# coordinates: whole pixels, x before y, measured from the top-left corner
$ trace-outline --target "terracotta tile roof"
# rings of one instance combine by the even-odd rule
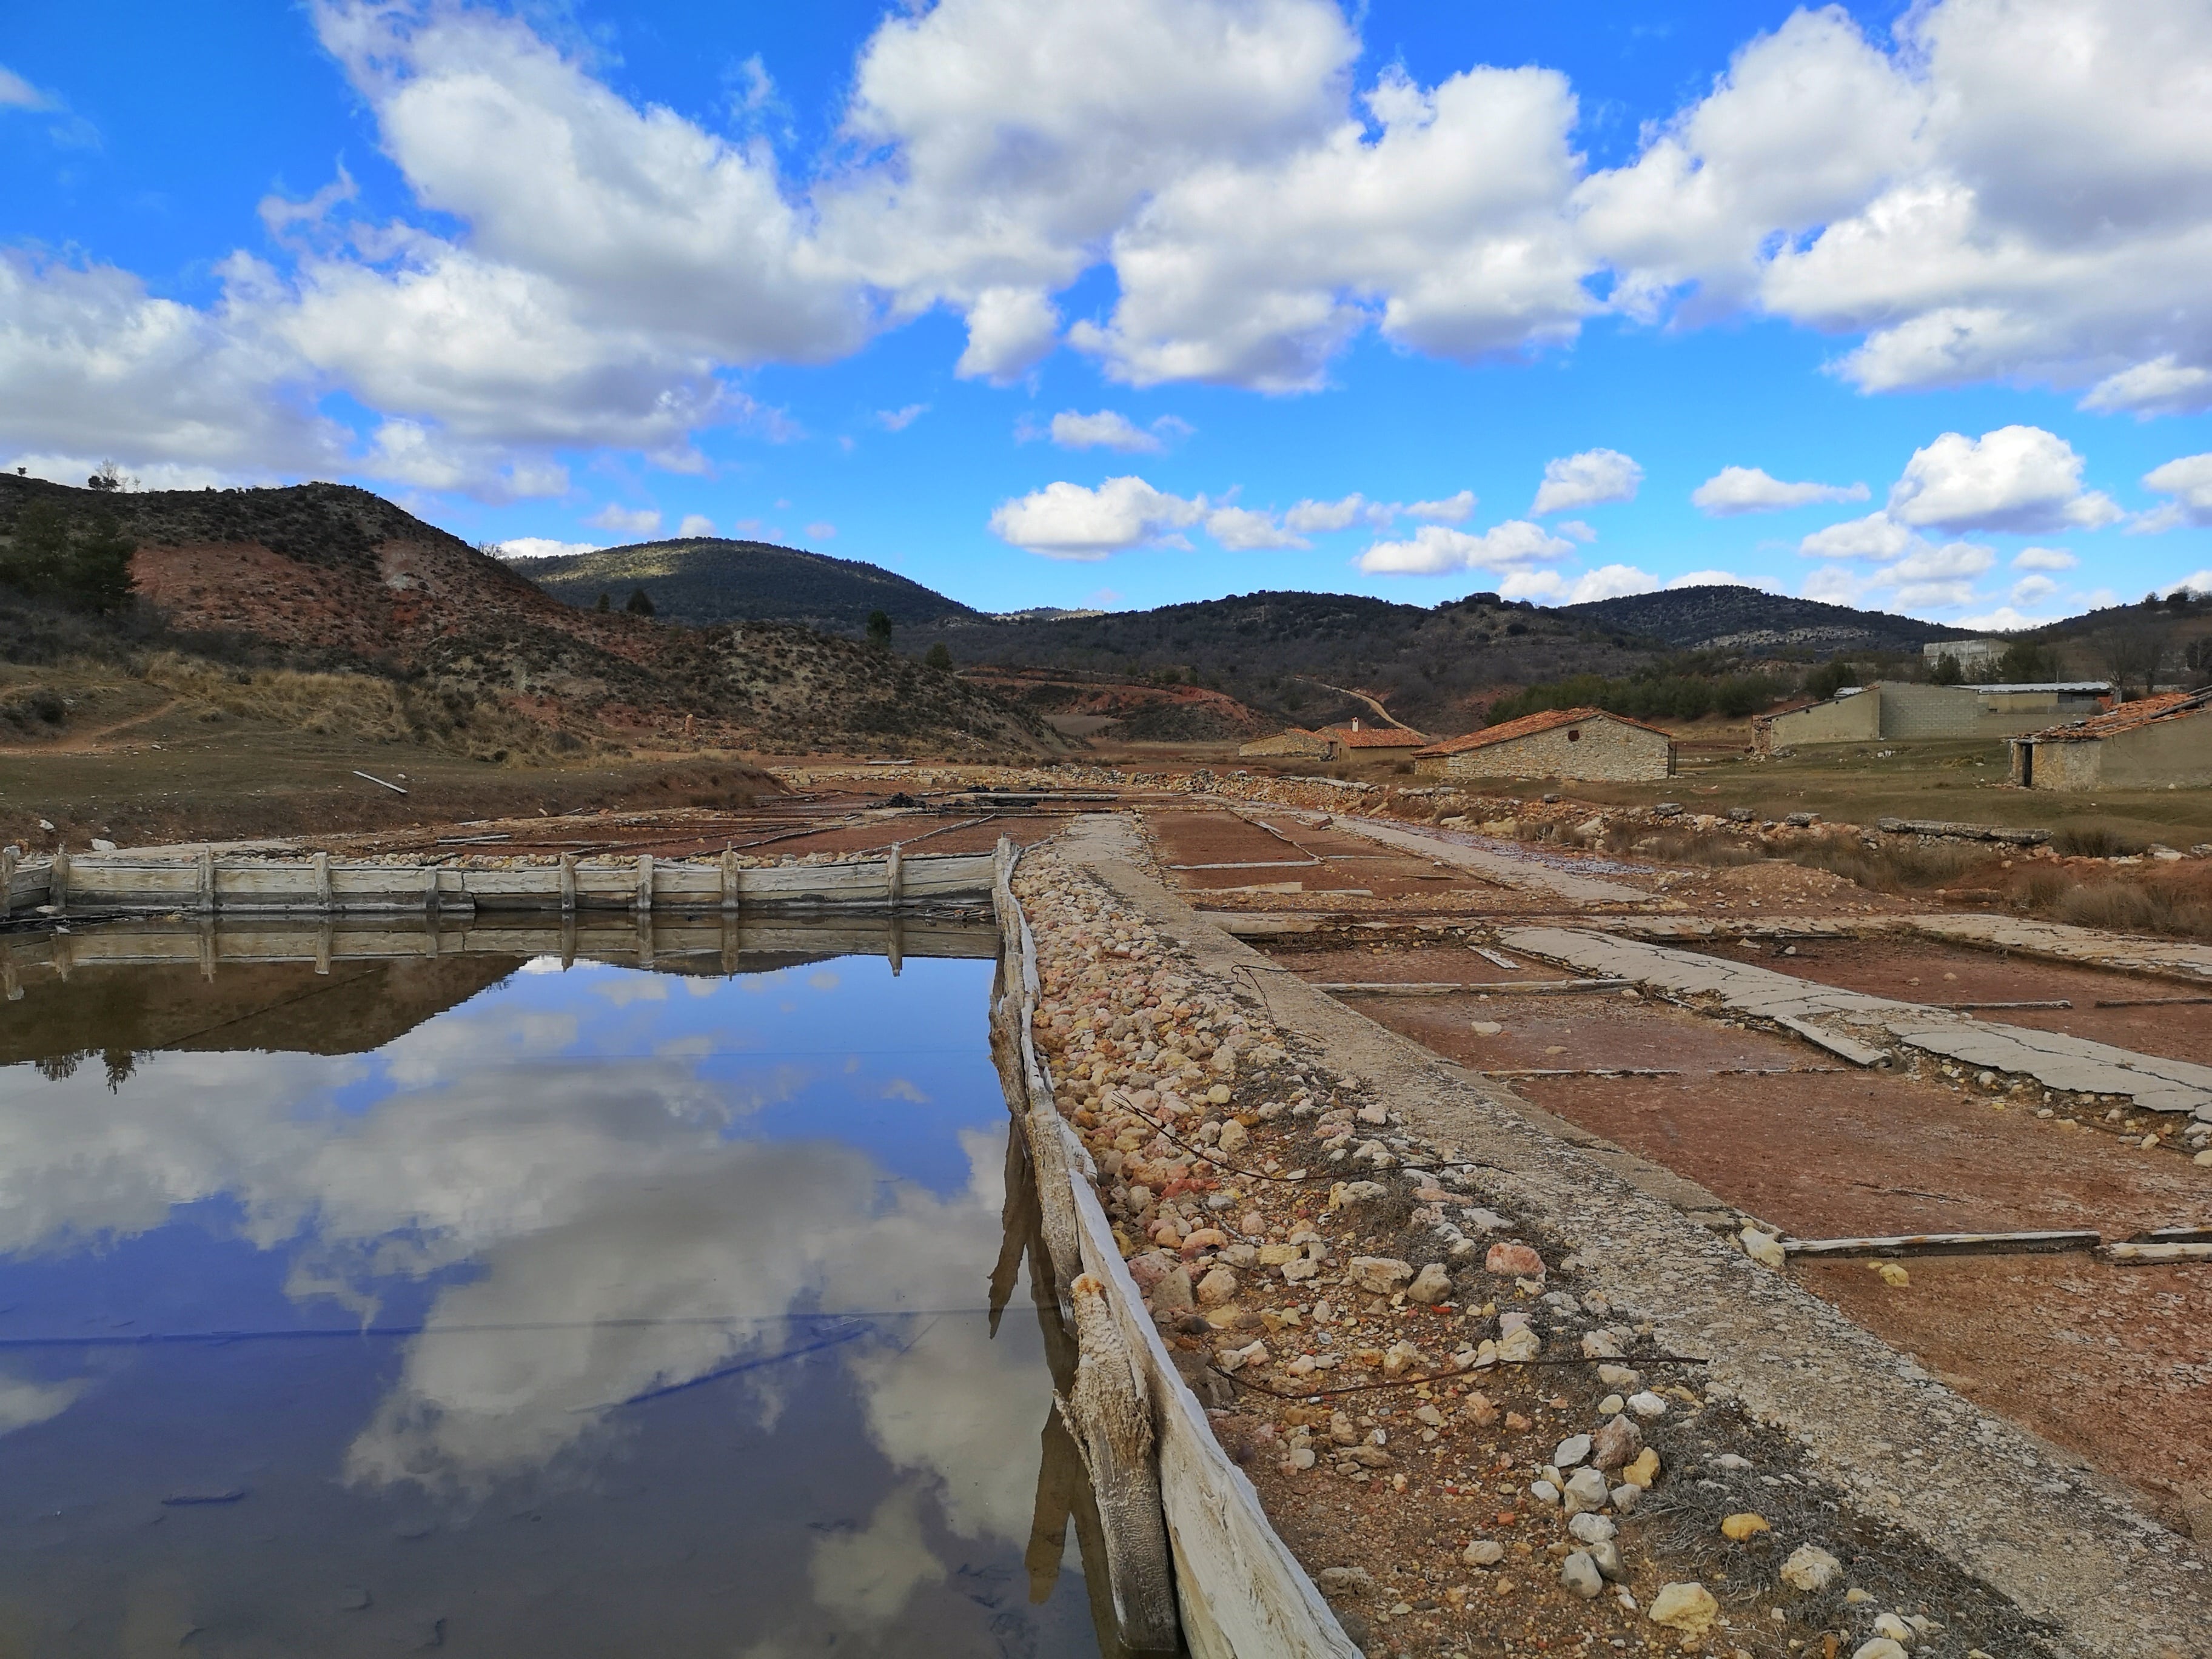
[[[1317,735],[1334,740],[1348,748],[1380,748],[1420,747],[1431,741],[1425,735],[1407,728],[1390,727],[1370,727],[1364,726],[1358,729],[1344,726],[1324,727]]]
[[[1438,743],[1419,751],[1423,757],[1437,757],[1465,752],[1564,726],[1603,719],[1641,729],[1672,739],[1672,734],[1650,723],[1588,706],[1570,709],[1542,711]]]
[[[2108,712],[2033,734],[2039,741],[2089,740],[2106,738],[2169,719],[2212,711],[2212,690],[2200,691],[2160,694],[2122,705]]]

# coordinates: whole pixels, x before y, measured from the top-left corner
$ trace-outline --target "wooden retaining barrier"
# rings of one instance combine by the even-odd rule
[[[382,915],[499,909],[680,911],[807,908],[869,911],[988,899],[994,854],[903,857],[896,847],[886,859],[817,865],[745,866],[732,853],[709,862],[657,860],[649,854],[623,860],[561,859],[556,864],[507,868],[460,860],[419,865],[337,862],[321,851],[299,860],[220,859],[206,848],[186,858],[126,853],[24,858],[14,848],[0,849],[0,921],[49,905],[58,916],[80,912]]]
[[[1030,1034],[1040,994],[1034,938],[1010,884],[1019,852],[1002,840],[991,886],[1003,941],[1002,973],[991,1017],[1011,1104],[1030,1148],[1048,1248],[1091,1374],[1061,1403],[1089,1468],[1107,1524],[1115,1605],[1128,1647],[1159,1645],[1159,1608],[1179,1609],[1182,1637],[1195,1659],[1361,1659],[1323,1597],[1268,1522],[1254,1486],[1221,1449],[1199,1401],[1178,1372],[1116,1243],[1094,1186],[1096,1165],[1060,1112]],[[1157,1535],[1164,1524],[1174,1595],[1164,1595]]]

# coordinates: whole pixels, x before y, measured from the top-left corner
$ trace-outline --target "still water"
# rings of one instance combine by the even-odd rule
[[[410,963],[92,968],[9,975],[20,994],[1,1005],[0,1221],[0,1656],[714,1655],[1097,1654],[1064,1438],[1052,1424],[1048,1342],[1006,1214],[1008,1118],[987,1045],[991,961],[838,956],[732,973],[454,955]]]

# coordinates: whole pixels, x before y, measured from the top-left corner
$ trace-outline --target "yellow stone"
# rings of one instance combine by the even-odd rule
[[[1620,1474],[1624,1482],[1647,1490],[1660,1472],[1661,1464],[1658,1454],[1654,1448],[1646,1446],[1634,1461],[1621,1469]]]
[[[1739,1512],[1727,1516],[1722,1523],[1721,1529],[1724,1536],[1732,1541],[1742,1542],[1759,1534],[1771,1531],[1770,1524],[1765,1518],[1753,1512]]]
[[[1893,1261],[1884,1261],[1875,1265],[1875,1271],[1886,1285],[1893,1288],[1902,1288],[1910,1285],[1909,1273],[1902,1265]]]

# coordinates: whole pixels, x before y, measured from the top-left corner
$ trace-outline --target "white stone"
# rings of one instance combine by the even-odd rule
[[[1574,1468],[1588,1460],[1592,1446],[1592,1437],[1588,1433],[1576,1435],[1560,1442],[1555,1450],[1552,1462],[1554,1466],[1563,1470]]]
[[[1840,1563],[1835,1556],[1813,1545],[1801,1545],[1784,1563],[1780,1570],[1780,1576],[1785,1583],[1800,1591],[1814,1592],[1827,1589],[1840,1573]]]

